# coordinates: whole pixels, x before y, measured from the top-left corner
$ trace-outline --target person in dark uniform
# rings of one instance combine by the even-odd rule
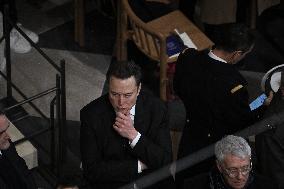
[[[186,156],[194,152],[215,142],[225,135],[231,134],[254,123],[260,116],[263,111],[264,107],[262,106],[254,111],[250,111],[248,92],[246,88],[247,82],[239,72],[233,65],[242,59],[252,50],[254,43],[254,37],[250,32],[248,28],[241,24],[224,24],[220,29],[220,38],[217,38],[214,48],[210,51],[203,51],[199,52],[193,49],[185,49],[178,58],[176,66],[176,72],[174,78],[174,89],[176,93],[184,103],[186,109],[187,119],[179,147],[178,155],[178,159]],[[207,171],[214,160],[212,159],[205,163],[203,162],[181,172],[177,173],[176,177],[178,186],[182,185],[184,178],[199,173]],[[272,97],[270,95],[264,104],[268,105]]]

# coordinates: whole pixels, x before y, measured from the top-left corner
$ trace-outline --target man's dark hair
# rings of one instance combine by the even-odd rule
[[[254,43],[254,36],[249,28],[242,24],[230,23],[232,24],[224,24],[220,25],[218,32],[216,32],[214,39],[215,44],[215,48],[218,49],[223,50],[227,52],[241,51],[246,52],[249,50]]]
[[[5,114],[1,109],[0,112],[0,116],[5,115]]]
[[[136,64],[132,61],[125,61],[121,62],[115,62],[111,63],[110,67],[107,73],[107,81],[109,82],[111,76],[115,77],[119,79],[127,79],[131,77],[132,76],[134,76],[136,83],[137,87],[141,82],[141,68]]]

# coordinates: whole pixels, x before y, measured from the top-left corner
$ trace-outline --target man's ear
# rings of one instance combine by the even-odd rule
[[[216,161],[216,165],[220,173],[221,172],[222,174],[222,169],[219,161],[217,159]]]
[[[138,87],[138,89],[137,96],[138,96],[141,90],[142,85],[141,81]]]
[[[234,55],[237,59],[239,56],[242,56],[244,52],[240,50],[235,51],[233,53],[233,57]]]
[[[238,61],[240,56],[242,56],[243,52],[244,51],[237,50],[239,51],[234,51],[230,53],[229,61],[228,62],[233,64],[237,61]]]

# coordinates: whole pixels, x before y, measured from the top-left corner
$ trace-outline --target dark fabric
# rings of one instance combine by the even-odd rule
[[[284,189],[284,131],[284,123],[277,125],[275,129],[269,130],[261,134],[256,136],[256,151],[258,162],[258,169],[261,174],[273,179],[279,184],[279,188]],[[270,116],[279,114],[279,113],[283,112],[284,108],[284,101],[282,98],[280,93],[276,93],[267,111],[264,116],[265,118]],[[280,120],[284,117],[279,118]]]
[[[13,144],[11,144],[9,148],[6,150],[2,150],[2,156],[0,160],[0,174],[3,181],[7,187],[7,188],[12,189],[35,189],[36,187],[35,183],[31,174],[26,165],[24,160],[18,155],[15,148]]]
[[[28,188],[24,185],[24,183],[19,175],[12,164],[10,162],[5,156],[4,154],[1,159],[0,157],[0,165],[1,169],[0,170],[0,175],[3,179],[8,187],[9,188],[14,189],[18,189],[22,188],[24,189]]]
[[[118,187],[132,182],[136,179],[166,165],[172,161],[171,142],[168,124],[168,119],[167,110],[164,104],[158,99],[141,91],[137,99],[134,126],[141,134],[139,141],[133,149],[129,146],[129,141],[121,136],[113,129],[113,125],[115,118],[115,113],[112,106],[109,101],[108,94],[101,97],[93,101],[81,110],[81,152],[83,168],[85,177],[89,180],[94,188],[107,188],[109,189]],[[138,159],[145,163],[149,168],[138,175]],[[166,180],[167,184],[171,184],[172,178]],[[152,188],[162,187],[159,184]]]
[[[8,188],[3,179],[0,177],[0,188],[3,189],[8,189]]]
[[[16,23],[18,18],[17,17],[17,12],[16,7],[15,0],[0,0],[0,10],[2,13],[3,15],[4,13],[4,5],[7,4],[9,8],[9,15],[11,20],[15,23]]]
[[[180,0],[179,3],[179,8],[190,20],[194,22],[195,7],[197,0]]]
[[[248,92],[246,88],[247,82],[233,65],[227,64],[210,58],[207,51],[199,52],[193,49],[188,49],[179,56],[176,67],[176,71],[174,79],[174,89],[176,93],[181,99],[185,105],[187,116],[187,122],[185,126],[179,147],[178,158],[184,157],[194,152],[215,142],[224,136],[235,132],[248,126],[256,121],[262,112],[262,108],[254,112],[250,111],[248,99]],[[210,159],[202,165],[198,165],[191,169],[186,170],[177,174],[177,180],[181,179],[182,183],[183,177],[192,176],[201,172],[208,171],[214,159]],[[231,91],[239,85],[244,86],[233,92]]]
[[[209,174],[209,185],[211,189],[226,189],[231,188],[225,181],[225,180],[222,174],[215,168]],[[254,180],[254,175],[252,174],[250,174],[244,187],[244,189],[248,188],[253,182]]]
[[[184,189],[231,189],[231,187],[226,184],[224,179],[223,177],[216,168],[211,171],[211,172],[207,173],[203,173],[192,178],[188,179],[185,180],[184,185]],[[249,177],[244,189],[276,189],[278,188],[271,180],[259,175],[251,174]]]
[[[174,9],[171,4],[167,4],[158,2],[154,2],[143,0],[129,0],[129,4],[133,11],[139,19],[140,18],[142,21],[147,22],[148,22],[155,19],[167,14],[173,11]]]

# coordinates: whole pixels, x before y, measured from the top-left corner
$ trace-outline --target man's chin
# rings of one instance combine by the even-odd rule
[[[234,183],[234,187],[232,187],[236,189],[240,189],[244,188],[245,184],[246,183]]]
[[[4,146],[3,144],[1,149],[3,150],[7,150],[10,146],[10,142],[5,143]]]

